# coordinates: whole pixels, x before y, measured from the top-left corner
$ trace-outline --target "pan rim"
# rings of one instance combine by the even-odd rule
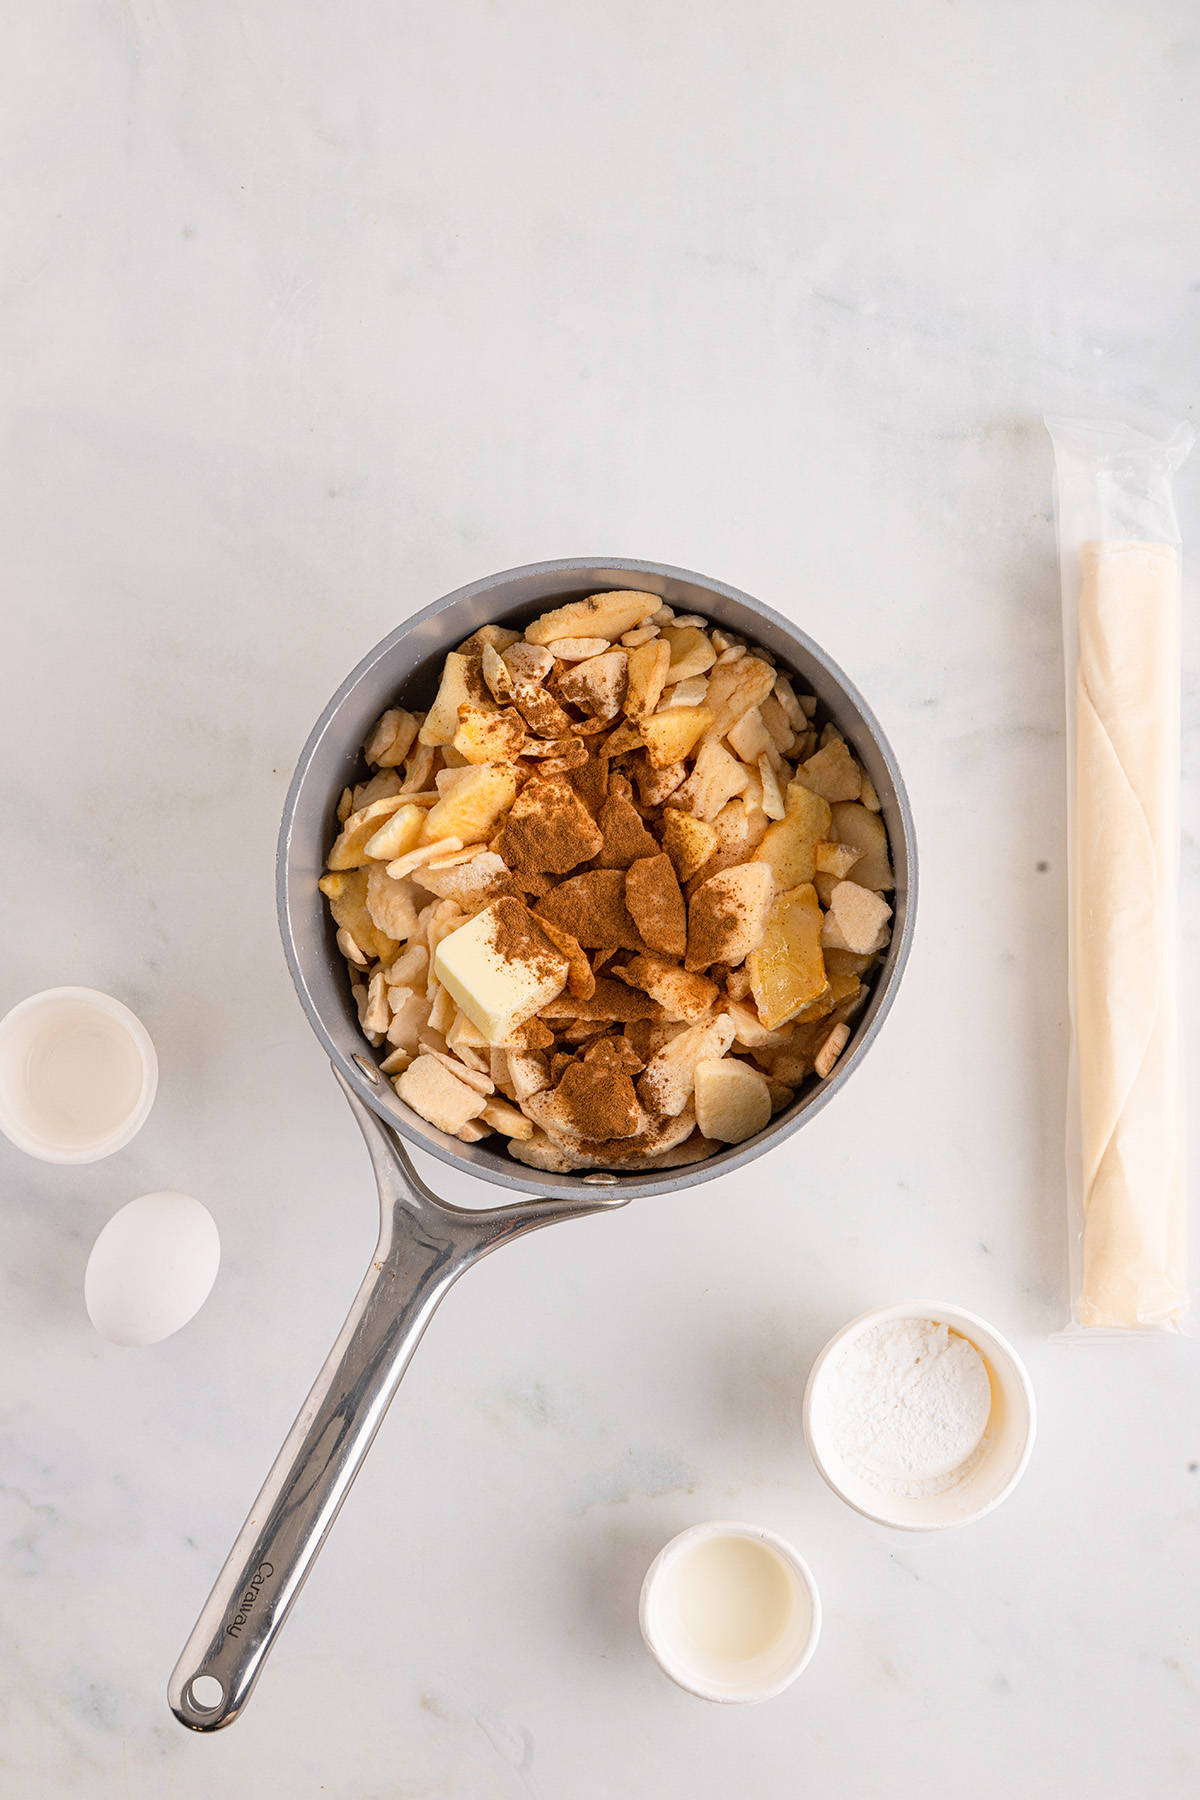
[[[702,574],[666,563],[617,557],[580,557],[546,560],[502,570],[459,587],[407,617],[361,658],[332,695],[306,738],[286,793],[276,851],[276,907],[285,960],[307,1020],[333,1065],[367,1106],[411,1145],[465,1175],[532,1197],[579,1198],[583,1187],[606,1188],[625,1200],[679,1190],[738,1172],[806,1124],[839,1093],[875,1041],[892,1006],[909,959],[918,902],[917,843],[910,802],[895,754],[874,712],[837,662],[802,629],[753,595]],[[296,943],[291,918],[290,854],[296,807],[310,762],[344,701],[398,641],[454,604],[525,579],[598,570],[647,575],[686,583],[729,599],[758,614],[820,666],[857,711],[889,775],[904,838],[907,867],[904,920],[884,966],[871,1017],[828,1079],[782,1114],[754,1138],[690,1164],[637,1175],[572,1174],[534,1182],[525,1166],[510,1158],[512,1173],[502,1166],[499,1153],[484,1170],[455,1150],[430,1126],[428,1136],[414,1120],[381,1104],[381,1089],[335,1041],[311,992]]]

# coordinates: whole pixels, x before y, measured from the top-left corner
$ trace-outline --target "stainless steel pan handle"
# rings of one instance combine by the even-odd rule
[[[489,1210],[462,1209],[438,1200],[417,1175],[402,1145],[338,1076],[371,1152],[381,1203],[380,1235],[373,1260],[336,1341],[273,1466],[169,1680],[168,1701],[177,1719],[204,1733],[225,1727],[238,1716],[352,1484],[425,1327],[445,1292],[470,1265],[506,1241],[549,1223],[623,1205],[621,1193],[519,1203]]]

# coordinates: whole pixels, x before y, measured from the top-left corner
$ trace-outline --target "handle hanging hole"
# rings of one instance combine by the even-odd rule
[[[198,1712],[210,1712],[216,1710],[224,1698],[224,1689],[221,1682],[215,1676],[202,1674],[193,1678],[189,1685],[189,1699]]]

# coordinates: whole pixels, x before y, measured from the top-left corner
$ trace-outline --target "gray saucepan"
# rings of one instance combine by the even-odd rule
[[[382,1225],[373,1260],[341,1332],[262,1488],[169,1681],[168,1701],[177,1719],[198,1732],[220,1729],[236,1718],[336,1516],[430,1316],[458,1275],[498,1245],[542,1225],[618,1207],[635,1197],[671,1192],[732,1175],[791,1135],[843,1088],[876,1036],[895,995],[910,949],[916,895],[916,847],[910,809],[895,758],[875,718],[853,685],[813,640],[782,616],[734,588],[667,565],[624,559],[570,559],[527,566],[473,582],[418,612],[371,651],[332,696],[303,749],[285,803],[277,859],[278,911],[284,950],[302,1004],[364,1133],[379,1189]],[[443,1133],[406,1108],[378,1068],[362,1035],[318,879],[335,829],[337,796],[364,773],[361,747],[373,722],[390,703],[427,708],[446,653],[486,622],[519,625],[566,598],[631,586],[658,594],[679,613],[695,612],[763,647],[812,694],[842,730],[874,782],[889,833],[896,878],[893,937],[867,1003],[832,1077],[807,1088],[755,1138],[683,1168],[622,1174],[559,1175],[524,1167],[487,1141],[468,1145]],[[511,1193],[506,1204],[487,1208],[458,1207],[438,1198],[416,1172],[405,1145],[421,1148],[452,1167]]]

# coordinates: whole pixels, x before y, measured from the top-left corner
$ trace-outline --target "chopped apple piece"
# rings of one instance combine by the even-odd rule
[[[515,684],[513,702],[531,731],[538,737],[557,740],[567,735],[571,728],[571,718],[549,692],[537,683],[524,682]]]
[[[544,646],[522,641],[513,645],[503,652],[502,658],[514,684],[534,683],[539,685],[555,668],[555,659],[552,652]]]
[[[832,835],[841,844],[858,852],[859,859],[854,868],[854,880],[860,885],[878,892],[890,891],[895,885],[889,858],[887,832],[881,817],[864,804],[842,803],[832,808]]]
[[[755,859],[755,852],[769,825],[765,812],[747,806],[747,794],[727,801],[711,824],[717,835],[717,844],[711,856],[689,883],[689,897],[704,880],[724,869]]]
[[[734,1027],[726,1015],[720,1014],[710,1023],[689,1026],[652,1056],[637,1084],[638,1095],[648,1112],[664,1118],[674,1118],[682,1112],[692,1098],[696,1066],[704,1059],[724,1057],[733,1042]]]
[[[814,886],[805,882],[779,895],[771,909],[760,947],[748,958],[752,993],[760,1019],[770,1030],[798,1017],[804,1008],[822,1003],[829,989],[821,945],[822,917]]]
[[[526,742],[525,725],[519,713],[511,707],[499,711],[478,706],[468,701],[460,704],[458,723],[453,739],[453,749],[471,765],[491,763],[503,764],[515,762],[522,753]]]
[[[365,851],[367,857],[382,862],[391,861],[415,847],[423,830],[427,808],[407,801],[393,813],[367,841]]]
[[[764,753],[758,759],[757,769],[762,791],[762,808],[770,820],[778,822],[786,817],[786,804],[777,773],[768,754]]]
[[[672,708],[641,719],[640,729],[651,763],[657,768],[662,769],[686,757],[711,723],[712,716],[706,706]]]
[[[367,871],[366,906],[377,932],[398,942],[407,942],[417,928],[417,890],[411,881],[392,878],[382,864],[373,864]]]
[[[712,822],[732,797],[745,791],[751,780],[751,772],[719,743],[710,739],[702,744],[691,773],[673,796],[672,804],[706,822]]]
[[[433,1052],[439,1062],[458,1078],[486,1098],[490,1098],[494,1092],[494,1084],[485,1071],[472,1067],[451,1053]],[[447,1024],[452,1024],[454,1016],[453,1002],[451,1004],[451,1018]]]
[[[704,703],[707,693],[707,679],[704,675],[686,678],[668,689],[657,710],[665,710],[669,705],[682,706],[698,706]]]
[[[871,954],[882,946],[891,908],[879,895],[855,882],[843,880],[834,887],[830,902],[830,909],[823,926],[821,942],[829,948],[861,954]]]
[[[796,695],[789,678],[784,673],[777,673],[773,687],[772,696],[781,709],[787,722],[793,731],[799,732],[807,729],[807,717]]]
[[[596,636],[613,642],[625,632],[643,623],[662,604],[657,596],[633,590],[615,590],[572,601],[537,618],[525,630],[528,643],[545,646],[562,639]]]
[[[536,1093],[544,1091],[550,1084],[547,1060],[542,1053],[534,1051],[520,1051],[511,1049],[506,1052],[508,1058],[509,1076],[516,1100],[520,1104]]]
[[[670,649],[661,639],[657,638],[643,643],[628,653],[628,686],[623,708],[628,718],[635,721],[654,712],[662,695],[670,663]]]
[[[749,1050],[780,1048],[786,1040],[786,1033],[779,1030],[771,1030],[762,1024],[753,1006],[731,998],[724,1007],[735,1027],[735,1042]]]
[[[784,798],[785,818],[770,824],[755,853],[756,859],[769,865],[774,871],[778,888],[783,891],[812,880],[815,872],[815,847],[818,841],[828,839],[831,827],[831,815],[828,803],[798,782],[789,782]]]
[[[773,740],[765,727],[759,707],[752,707],[737,720],[726,734],[728,743],[739,758],[750,766],[756,764],[759,756],[767,751]]]
[[[814,859],[817,872],[844,879],[860,858],[862,852],[841,843],[819,840],[814,847]]]
[[[569,931],[544,918],[538,920],[541,929],[567,962],[566,984],[568,993],[574,998],[586,1001],[594,996],[596,984],[590,961],[577,940]]]
[[[557,1174],[571,1172],[578,1166],[575,1158],[552,1141],[546,1133],[535,1128],[529,1140],[511,1140],[509,1148],[512,1156],[524,1165]]]
[[[701,970],[716,962],[738,965],[762,942],[775,895],[774,875],[767,864],[748,862],[722,870],[701,883],[692,897],[688,912],[687,954],[684,968],[690,972]]]
[[[845,1023],[839,1023],[833,1027],[817,1055],[814,1064],[815,1072],[819,1078],[824,1079],[830,1075],[841,1053],[849,1039],[849,1028]]]
[[[759,707],[771,692],[775,679],[775,670],[760,658],[748,653],[735,661],[714,667],[710,676],[707,702],[715,717],[709,731],[710,739],[717,740],[723,738],[739,719],[752,708]]]
[[[422,942],[412,942],[396,957],[387,971],[389,983],[395,988],[424,986],[427,978],[428,966],[428,947]]]
[[[425,865],[436,862],[441,863],[444,857],[463,848],[458,837],[450,837],[418,845],[386,865],[387,874],[396,879],[406,878]],[[476,846],[472,846],[468,854],[472,853]]]
[[[672,862],[666,852],[659,853],[632,861],[626,873],[625,904],[649,950],[668,956],[681,957],[685,952],[687,940],[687,917],[684,899]]]
[[[407,798],[417,799],[427,791],[436,753],[435,746],[423,744],[418,740],[405,764],[403,782],[400,792]]]
[[[489,1099],[480,1116],[484,1124],[509,1138],[523,1141],[531,1138],[534,1130],[533,1123],[518,1108],[494,1097]]]
[[[403,763],[408,755],[419,729],[419,722],[412,714],[402,709],[394,708],[385,711],[368,738],[364,747],[364,754],[368,762],[380,768],[394,768]]]
[[[447,1067],[435,1054],[422,1053],[393,1082],[399,1097],[423,1118],[447,1133],[455,1133],[469,1121],[481,1115],[487,1103],[486,1098]]]
[[[399,943],[376,927],[367,909],[367,869],[360,867],[352,870],[326,873],[317,884],[328,900],[335,926],[348,931],[355,942],[369,956],[390,964],[401,949]]]
[[[393,1031],[404,1033],[408,1026],[411,1043],[398,1044],[395,1050],[390,1051],[380,1065],[384,1073],[395,1074],[406,1068],[418,1051],[420,1034],[425,1028],[430,1008],[428,1000],[405,989],[402,993],[389,987],[388,1000],[392,1015],[385,1041],[391,1043]]]
[[[649,995],[662,1009],[663,1015],[668,1021],[693,1023],[710,1015],[719,996],[719,990],[715,983],[703,975],[686,972],[675,963],[654,955],[637,954],[626,965],[613,971],[618,978]]]
[[[862,977],[870,967],[873,961],[873,956],[832,949],[825,947],[824,954],[826,969],[831,981],[840,976],[853,976],[856,980]]]
[[[605,653],[610,647],[608,639],[601,637],[580,637],[553,641],[552,652],[558,662],[580,662]]]
[[[419,742],[432,746],[450,745],[458,726],[460,706],[466,702],[481,701],[487,693],[478,666],[471,658],[458,652],[451,652],[446,656],[437,696],[419,732]]]
[[[713,824],[673,807],[664,809],[662,821],[662,846],[671,859],[680,882],[686,881],[702,867],[717,846],[717,833]]]
[[[506,1052],[495,1052],[467,1014],[458,1009],[453,1022],[446,1033],[447,1047],[455,1055],[465,1062],[469,1062],[472,1054],[482,1051],[488,1053],[489,1057],[494,1054],[505,1056]],[[470,1066],[485,1068],[489,1066],[481,1059]]]
[[[398,793],[385,798],[375,800],[349,815],[329,854],[328,869],[339,871],[363,866],[371,859],[366,845],[387,820],[406,804]]]
[[[631,760],[630,768],[638,791],[638,798],[643,806],[650,807],[660,805],[678,790],[687,773],[687,765],[682,760],[672,763],[661,769],[656,768],[643,750]]]
[[[704,1138],[731,1144],[740,1143],[765,1128],[770,1119],[772,1109],[769,1085],[764,1074],[749,1064],[732,1057],[700,1060],[695,1069],[695,1097],[697,1124]]]
[[[796,778],[830,803],[857,801],[861,793],[862,772],[842,738],[833,738],[801,765]]]
[[[611,649],[579,662],[556,678],[556,691],[561,699],[592,717],[604,720],[614,719],[620,711],[628,688],[628,660],[625,650]]]
[[[501,653],[521,640],[520,631],[493,623],[489,623],[479,628],[457,647],[458,653],[478,658],[484,649],[491,648]]]
[[[426,843],[453,836],[464,845],[482,841],[498,820],[512,805],[517,793],[517,778],[510,768],[489,764],[473,766],[426,815],[421,840]]]
[[[453,900],[465,911],[471,911],[511,890],[512,886],[504,860],[495,852],[471,847],[472,853],[461,860],[448,863],[436,858],[437,866],[425,865],[414,870],[412,878],[419,887],[440,898]]]
[[[762,721],[776,749],[783,755],[789,754],[793,751],[796,741],[794,732],[782,707],[774,693],[761,702],[759,710]]]
[[[339,928],[336,934],[336,940],[337,946],[346,960],[357,968],[365,968],[370,960],[357,943],[350,932],[344,928]]]
[[[661,636],[670,649],[670,665],[666,680],[668,686],[707,672],[716,661],[716,653],[705,633],[697,627],[685,627],[669,624],[663,628]]]
[[[483,646],[481,668],[484,680],[492,696],[498,703],[503,704],[511,700],[513,696],[513,677],[507,665],[500,654],[491,644]]]

